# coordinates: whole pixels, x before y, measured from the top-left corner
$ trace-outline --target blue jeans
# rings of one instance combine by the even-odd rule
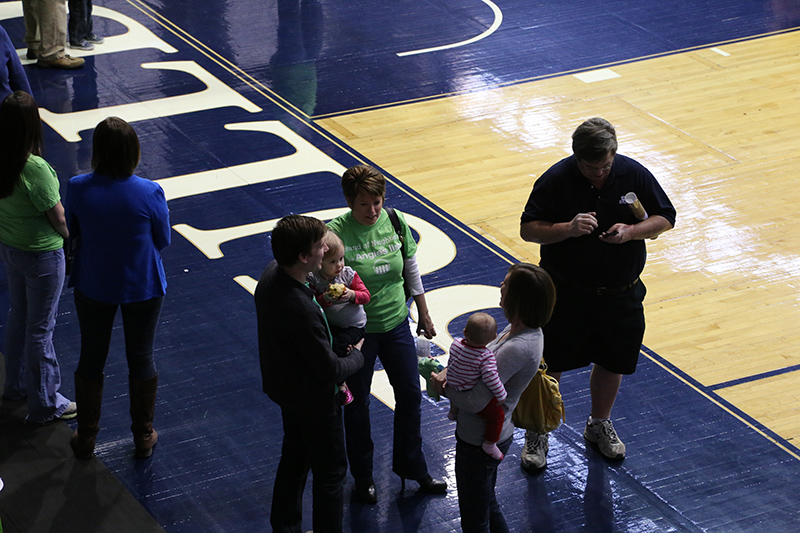
[[[93,33],[92,14],[92,0],[68,0],[69,10],[68,28],[70,42],[76,44],[85,39]]]
[[[499,504],[496,499],[495,488],[497,477],[497,468],[501,462],[489,456],[480,446],[468,444],[456,436],[457,441],[456,446],[455,469],[459,507],[461,516],[462,532],[467,533],[508,533],[509,529]],[[509,438],[497,445],[499,449],[506,454],[514,438]]]
[[[116,304],[100,302],[88,297],[75,288],[75,303],[81,334],[81,350],[79,363],[76,373],[85,379],[96,380],[101,378],[107,360],[115,317],[118,308],[121,308],[127,360],[130,376],[135,380],[148,380],[157,374],[153,356],[155,335],[163,302],[163,296],[140,302]]]
[[[393,471],[400,476],[409,479],[417,479],[429,473],[422,450],[422,441],[420,429],[421,411],[421,394],[415,346],[408,322],[404,320],[400,325],[385,333],[366,333],[362,351],[365,363],[361,369],[345,380],[355,400],[343,409],[348,459],[352,476],[356,479],[372,478],[374,446],[371,436],[369,408],[370,400],[370,391],[376,358],[379,356],[394,392],[395,404],[393,439]]]
[[[7,274],[10,304],[5,336],[5,366],[6,374],[4,397],[11,399],[21,399],[27,396],[28,420],[35,422],[46,422],[62,415],[69,405],[69,400],[59,393],[61,381],[60,370],[53,344],[53,333],[56,321],[56,314],[65,276],[64,254],[62,249],[48,252],[28,252],[0,243],[0,250]]]

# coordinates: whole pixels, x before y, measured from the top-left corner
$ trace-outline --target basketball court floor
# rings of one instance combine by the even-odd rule
[[[679,210],[676,228],[648,244],[646,313],[649,325],[637,373],[625,379],[614,412],[615,426],[629,449],[624,462],[608,462],[586,446],[581,435],[588,411],[588,370],[565,374],[562,385],[568,421],[551,436],[548,468],[536,476],[519,469],[522,431],[499,469],[497,494],[513,532],[794,531],[800,526],[799,386],[800,260],[797,159],[800,64],[800,1],[641,1],[403,0],[388,2],[309,0],[98,0],[94,7],[95,31],[107,40],[85,56],[86,67],[72,72],[45,70],[23,61],[45,125],[45,155],[64,185],[71,176],[90,170],[92,128],[106,116],[120,116],[135,125],[143,148],[138,174],[161,183],[169,201],[173,243],[163,254],[169,287],[156,343],[160,385],[156,416],[159,444],[151,460],[134,460],[129,430],[127,383],[121,328],[116,332],[108,365],[97,458],[88,465],[73,460],[68,441],[74,423],[35,428],[20,425],[25,409],[3,405],[0,414],[0,517],[5,531],[268,531],[272,486],[281,446],[280,412],[261,391],[252,290],[270,256],[269,231],[284,214],[299,213],[330,219],[347,209],[338,181],[345,168],[363,162],[381,167],[389,180],[387,203],[405,212],[418,237],[421,270],[437,330],[435,355],[442,357],[471,312],[486,309],[501,321],[498,286],[511,262],[538,262],[538,248],[518,238],[519,216],[535,178],[569,152],[570,134],[583,119],[601,115],[617,126],[621,153],[637,158],[652,170]],[[431,473],[451,483],[446,496],[423,497],[402,489],[391,471],[392,390],[377,366],[372,413],[378,504],[345,503],[345,531],[444,533],[461,530],[454,476],[454,424],[446,419],[448,404],[423,398],[423,441]],[[63,290],[55,336],[65,396],[72,397],[80,342],[71,289]],[[0,21],[24,57],[21,1],[0,1]],[[304,527],[310,529],[311,494],[306,491]],[[0,308],[8,308],[4,275],[0,279]]]

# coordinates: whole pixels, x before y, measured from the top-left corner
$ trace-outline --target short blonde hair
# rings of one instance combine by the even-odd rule
[[[329,257],[335,254],[344,252],[344,245],[342,240],[337,234],[330,230],[329,229],[322,239],[323,244],[327,245],[328,249],[324,256],[325,257]]]

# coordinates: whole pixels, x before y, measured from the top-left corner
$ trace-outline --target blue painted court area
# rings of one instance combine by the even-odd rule
[[[747,1],[673,0],[640,2],[635,0],[598,1],[458,0],[404,0],[400,2],[344,1],[205,2],[202,7],[185,0],[176,2],[147,2],[187,31],[307,113],[318,116],[489,87],[662,54],[760,35],[800,25],[800,18],[793,20],[778,2]],[[475,43],[434,53],[404,56],[398,54],[463,42],[486,32],[500,16],[503,20],[495,32]],[[226,21],[210,32],[207,28],[211,20]]]
[[[101,6],[127,16],[175,50],[170,52],[150,46],[87,57],[87,67],[71,74],[25,67],[41,108],[66,116],[47,122],[45,155],[63,181],[90,168],[91,133],[77,126],[83,113],[98,109],[127,118],[132,103],[154,103],[204,91],[206,74],[220,83],[203,109],[189,110],[194,101],[175,100],[160,114],[134,120],[143,148],[138,174],[162,182],[169,200],[174,244],[163,254],[169,285],[157,341],[160,382],[156,421],[160,444],[151,460],[134,460],[131,455],[126,374],[119,329],[108,364],[98,456],[169,533],[267,530],[273,482],[281,447],[280,410],[261,392],[253,302],[249,289],[270,259],[269,222],[291,213],[314,213],[322,217],[344,207],[337,171],[369,159],[319,131],[306,117],[490,86],[777,31],[791,26],[761,2],[496,2],[505,19],[499,30],[472,47],[400,58],[396,53],[466,39],[489,28],[492,10],[482,1],[322,2],[187,1],[153,2],[109,0]],[[611,463],[587,448],[581,435],[588,409],[587,372],[565,375],[562,385],[568,422],[551,436],[550,466],[541,475],[529,476],[519,469],[521,431],[499,471],[498,495],[513,531],[789,531],[799,523],[800,462],[795,449],[671,368],[655,354],[648,353],[634,376],[626,380],[615,407],[615,424],[630,453],[624,463]],[[378,505],[347,504],[344,529],[356,532],[446,532],[460,530],[453,469],[454,425],[446,419],[447,404],[423,400],[423,445],[433,475],[446,477],[451,486],[447,496],[424,498],[400,491],[400,480],[390,472],[392,410],[375,399],[372,404]],[[435,206],[415,200],[398,175],[392,178],[386,203],[429,223],[437,237],[452,243],[456,254],[423,277],[428,292],[469,290],[473,284],[497,288],[512,260]],[[71,397],[80,344],[71,291],[65,289],[55,334],[66,394]],[[109,36],[121,35],[127,26],[118,20],[96,16],[95,30]],[[23,47],[21,18],[2,21],[18,47]],[[469,309],[451,318],[449,334],[459,335]],[[311,494],[307,493],[305,515],[310,529]],[[67,139],[68,128],[78,128],[79,140]],[[5,276],[0,277],[0,295],[6,301]],[[500,319],[495,300],[485,307]]]

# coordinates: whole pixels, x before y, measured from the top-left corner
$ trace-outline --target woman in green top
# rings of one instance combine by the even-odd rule
[[[408,309],[404,292],[404,281],[409,285],[419,314],[417,333],[432,338],[436,333],[428,309],[415,256],[417,246],[402,214],[397,212],[403,231],[403,242],[398,236],[387,213],[382,209],[385,198],[385,176],[370,166],[360,165],[347,169],[342,178],[343,192],[351,211],[332,220],[328,225],[342,240],[345,246],[345,262],[357,272],[372,295],[370,302],[364,306],[367,316],[366,335],[362,350],[365,362],[361,370],[348,378],[348,385],[355,400],[344,408],[344,418],[348,459],[355,482],[354,497],[366,504],[378,501],[373,479],[373,458],[374,446],[371,436],[369,409],[371,384],[375,361],[378,356],[393,388],[395,404],[393,452],[393,471],[400,476],[404,487],[405,479],[417,480],[422,493],[445,493],[447,484],[430,476],[421,447],[421,394],[415,346],[408,322]],[[407,279],[403,278],[404,266]]]
[[[0,255],[4,263],[8,281],[10,306],[5,332],[5,384],[3,396],[5,400],[21,400],[27,398],[28,422],[43,423],[56,419],[75,418],[77,411],[76,405],[60,394],[60,371],[52,340],[56,314],[65,275],[63,244],[68,232],[59,193],[59,183],[54,170],[41,158],[42,130],[37,103],[29,94],[17,90],[0,103]]]

